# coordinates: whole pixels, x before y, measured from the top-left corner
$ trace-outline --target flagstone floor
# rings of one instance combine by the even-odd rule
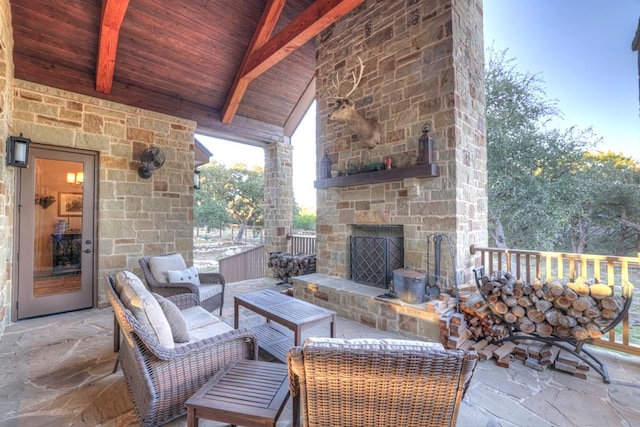
[[[115,358],[112,335],[113,320],[110,308],[87,310],[21,321],[8,325],[0,341],[0,426],[12,427],[69,426],[103,426],[124,427],[138,425],[121,371],[111,374]],[[533,370],[515,360],[508,369],[497,366],[494,361],[480,361],[460,411],[457,426],[640,426],[640,358],[597,349],[592,349],[607,365],[612,384],[605,384],[597,373],[590,372],[586,380],[549,368],[541,372]],[[233,294],[265,288],[284,288],[271,278],[229,284],[222,319],[231,325],[233,321]],[[337,335],[347,338],[395,336],[340,318],[337,323]],[[278,423],[278,427],[291,426],[290,402]],[[167,425],[173,427],[186,427],[186,416]],[[225,424],[201,420],[200,426],[217,427]],[[319,327],[308,334],[325,335],[329,332]]]

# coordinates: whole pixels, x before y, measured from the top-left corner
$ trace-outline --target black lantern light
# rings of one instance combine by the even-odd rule
[[[10,166],[26,168],[28,165],[28,155],[30,139],[23,137],[22,132],[19,137],[11,136],[8,137],[6,143],[6,163]]]
[[[422,128],[423,133],[419,139],[419,150],[418,152],[419,164],[430,164],[433,159],[433,139],[429,135],[429,131],[426,126]]]
[[[331,160],[329,156],[327,151],[325,151],[325,154],[320,163],[320,177],[318,178],[322,179],[331,178]]]
[[[200,171],[196,169],[194,171],[193,179],[194,189],[199,189],[201,188],[200,183]]]

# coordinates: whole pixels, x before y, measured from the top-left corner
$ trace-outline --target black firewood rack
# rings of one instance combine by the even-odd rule
[[[484,275],[484,265],[474,269],[475,283],[484,301],[491,310],[493,314],[504,322],[508,328],[508,336],[493,342],[499,344],[507,341],[526,340],[536,341],[548,344],[564,350],[578,358],[588,365],[601,375],[606,384],[610,383],[609,377],[606,365],[601,361],[591,352],[585,348],[585,344],[592,344],[595,340],[591,338],[579,341],[574,338],[563,338],[554,336],[544,337],[538,335],[534,333],[525,333],[519,330],[515,323],[506,322],[501,314],[495,311],[494,307],[480,290],[482,285],[481,279]],[[626,316],[630,308],[632,300],[632,290],[623,288],[623,293],[624,303],[623,308],[615,319],[601,331],[603,335],[615,328]]]

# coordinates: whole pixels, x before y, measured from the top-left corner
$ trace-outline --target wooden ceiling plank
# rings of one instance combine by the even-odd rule
[[[235,83],[223,110],[223,123],[231,123],[231,122],[249,83],[307,42],[329,26],[361,4],[365,0],[318,0],[313,3],[272,38],[256,49],[248,50],[235,82],[243,82],[243,91],[235,90]]]
[[[254,52],[268,41],[277,23],[286,2],[286,0],[269,0],[262,15],[250,44],[246,52],[239,70],[235,78],[222,110],[222,122],[226,124],[230,124],[235,114],[251,80],[243,77],[249,60]]]
[[[129,0],[104,0],[103,5],[98,46],[98,54],[96,70],[96,91],[110,95],[112,88],[116,55],[120,30],[127,9],[129,4]]]

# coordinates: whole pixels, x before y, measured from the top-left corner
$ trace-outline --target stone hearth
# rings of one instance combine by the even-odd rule
[[[292,277],[294,297],[337,312],[339,316],[349,319],[379,330],[398,333],[406,337],[435,342],[440,342],[439,319],[439,313],[427,312],[425,304],[409,304],[396,299],[379,299],[375,297],[384,293],[382,289],[327,275],[316,273],[307,275]]]

